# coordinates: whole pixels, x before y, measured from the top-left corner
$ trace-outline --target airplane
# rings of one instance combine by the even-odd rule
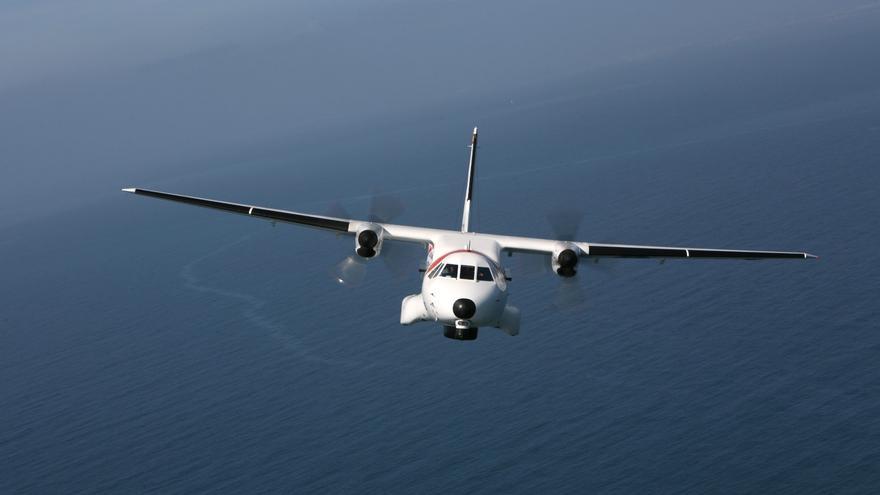
[[[355,255],[350,258],[358,263],[378,258],[387,242],[417,243],[427,251],[421,284],[421,292],[406,296],[401,302],[400,323],[406,325],[426,321],[442,324],[444,337],[464,341],[476,339],[480,327],[496,328],[511,336],[519,334],[521,318],[520,310],[508,302],[508,283],[512,280],[501,262],[503,254],[526,253],[543,255],[556,275],[565,278],[575,277],[581,259],[617,258],[756,259],[814,259],[819,257],[803,252],[737,250],[594,243],[590,242],[497,235],[470,231],[469,221],[474,189],[478,128],[474,127],[470,142],[467,180],[460,231],[391,224],[376,218],[361,220],[318,215],[228,202],[133,187],[121,189],[129,193],[224,211],[277,222],[289,223],[353,236]]]

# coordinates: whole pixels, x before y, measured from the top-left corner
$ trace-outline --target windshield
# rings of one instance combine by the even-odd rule
[[[458,274],[458,265],[454,264],[446,264],[443,268],[440,274],[441,277],[456,278]]]
[[[430,278],[440,277],[481,282],[496,282],[503,291],[506,287],[506,282],[503,272],[499,271],[492,266],[488,267],[484,266],[462,265],[447,263],[436,267],[429,272],[427,276]]]

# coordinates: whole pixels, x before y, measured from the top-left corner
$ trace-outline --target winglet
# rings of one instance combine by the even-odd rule
[[[124,189],[120,189],[124,192],[132,193],[136,193],[136,188],[122,188]]]
[[[807,253],[804,253],[805,259],[819,259],[819,256]]]

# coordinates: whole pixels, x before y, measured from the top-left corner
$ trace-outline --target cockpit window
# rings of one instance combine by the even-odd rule
[[[443,277],[456,278],[458,274],[458,264],[446,264],[441,271],[440,276]]]
[[[496,276],[499,277],[496,282],[500,285],[504,285],[502,275],[497,275],[493,268],[484,266],[460,265],[448,263],[439,265],[430,271],[427,276],[430,278],[440,277],[467,280],[486,281],[491,282],[496,281]]]

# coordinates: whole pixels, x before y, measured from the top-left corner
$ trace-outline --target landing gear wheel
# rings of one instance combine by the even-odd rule
[[[454,326],[444,326],[444,336],[451,339],[458,340],[475,340],[478,335],[478,328],[457,328]]]

